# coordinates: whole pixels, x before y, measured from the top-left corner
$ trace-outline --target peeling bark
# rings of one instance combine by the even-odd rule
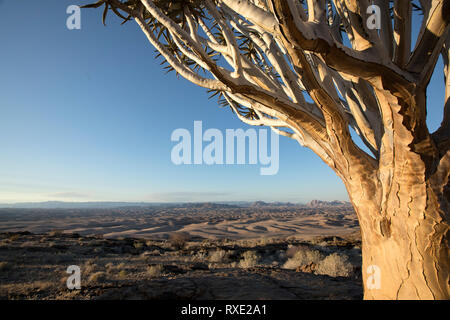
[[[407,186],[404,190],[398,190],[387,199],[389,211],[382,215],[378,198],[380,198],[378,191],[374,189],[374,198],[363,201],[361,197],[355,201],[361,191],[361,187],[354,185],[348,186],[349,192],[360,222],[362,237],[362,244],[363,266],[362,271],[365,290],[365,299],[449,299],[450,295],[449,284],[449,264],[450,260],[448,247],[449,235],[448,212],[448,201],[442,193],[435,192],[443,187],[437,187],[431,180],[418,185]],[[374,265],[380,269],[380,288],[371,288],[369,284],[371,275],[368,268]],[[409,196],[408,191],[412,193],[419,189],[423,190],[424,195],[419,197]]]

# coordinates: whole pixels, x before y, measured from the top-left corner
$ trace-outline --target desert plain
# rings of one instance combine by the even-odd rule
[[[361,270],[361,244],[357,219],[349,203],[313,201],[307,205],[256,203],[235,205],[210,203],[112,207],[108,208],[0,208],[0,299],[235,299],[243,300],[252,299],[362,299]],[[69,266],[78,266],[82,272],[80,289],[69,289],[67,283]]]

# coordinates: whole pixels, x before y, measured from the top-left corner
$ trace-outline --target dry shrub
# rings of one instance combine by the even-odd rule
[[[204,251],[199,251],[192,256],[192,261],[204,262],[207,258],[207,253]]]
[[[312,250],[307,247],[303,246],[297,247],[292,247],[288,249],[286,255],[291,257],[286,262],[283,266],[283,268],[288,269],[295,269],[304,265],[312,264],[317,264],[325,257],[317,250]]]
[[[106,278],[106,277],[105,273],[100,271],[100,272],[93,273],[89,278],[89,282],[101,282],[105,280]]]
[[[87,275],[93,273],[97,267],[97,265],[91,260],[87,260],[81,268],[80,268],[82,273],[85,275]]]
[[[111,272],[115,269],[115,265],[111,262],[107,263],[105,266],[105,268],[109,274]]]
[[[121,270],[118,274],[119,278],[123,279],[127,277],[128,276],[128,272],[125,270]]]
[[[339,254],[338,253],[334,253],[329,255],[319,263],[316,270],[316,274],[328,275],[334,277],[342,276],[343,277],[348,277],[352,275],[354,269],[352,264],[348,260],[348,256]]]
[[[241,260],[239,264],[241,268],[249,268],[254,266],[259,262],[260,258],[260,256],[254,251],[247,251],[242,254],[243,260]]]
[[[59,237],[63,235],[63,231],[59,230],[50,230],[52,231],[48,232],[48,235],[52,237],[56,237],[57,236]]]
[[[142,258],[146,258],[152,256],[160,256],[161,254],[160,250],[156,249],[155,250],[149,251],[144,251],[141,255]]]
[[[143,248],[144,244],[143,242],[134,242],[133,245],[135,249],[139,249]]]
[[[20,246],[20,247],[25,248],[29,247],[33,247],[38,243],[31,241],[27,241],[23,242]]]
[[[171,245],[174,249],[179,250],[183,249],[185,246],[187,241],[189,241],[190,237],[189,233],[185,232],[178,232],[174,233],[171,233],[169,236],[169,241]]]
[[[161,276],[161,275],[163,271],[163,266],[159,264],[157,265],[152,265],[147,268],[147,273],[148,273],[150,277],[157,277]]]
[[[209,257],[209,261],[211,262],[218,263],[223,263],[227,261],[228,259],[228,255],[226,251],[225,250],[217,249],[217,250],[211,253]]]
[[[15,241],[19,239],[20,237],[20,235],[18,234],[14,234],[8,237],[10,238],[7,238],[11,241]]]
[[[126,269],[127,268],[127,264],[126,264],[122,262],[122,263],[119,264],[115,267],[118,269]]]

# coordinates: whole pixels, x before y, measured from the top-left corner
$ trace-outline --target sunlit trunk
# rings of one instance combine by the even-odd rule
[[[423,197],[410,197],[411,192],[392,186],[393,192],[387,197],[383,198],[380,190],[367,191],[367,197],[359,201],[352,197],[352,192],[360,197],[361,189],[357,186],[348,186],[349,192],[360,222],[362,238],[362,254],[363,260],[362,273],[364,284],[364,299],[450,299],[449,272],[450,263],[448,243],[449,237],[448,212],[448,195],[435,193],[446,188],[436,188],[432,181],[428,181],[419,186],[412,186],[412,188],[424,188]],[[398,185],[398,181],[393,180],[392,185]]]

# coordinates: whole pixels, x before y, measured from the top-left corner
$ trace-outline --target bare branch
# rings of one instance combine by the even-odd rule
[[[420,37],[417,42],[412,55],[407,65],[408,70],[419,75],[419,84],[422,86],[426,86],[430,79],[439,55],[443,44],[448,33],[450,20],[450,0],[432,0],[431,7],[427,16],[426,22],[423,26]]]
[[[411,45],[411,24],[412,6],[410,1],[395,0],[394,5],[394,29],[395,33],[394,38],[395,41],[394,46],[394,61],[399,67],[403,68],[406,64],[408,60],[410,55]]]

